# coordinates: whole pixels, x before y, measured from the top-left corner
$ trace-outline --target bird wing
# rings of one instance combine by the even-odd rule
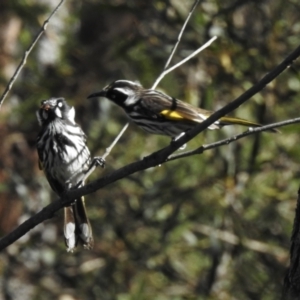
[[[142,99],[141,103],[146,109],[150,111],[157,116],[162,117],[168,120],[176,122],[176,121],[180,122],[184,121],[194,123],[202,123],[212,112],[207,111],[203,109],[200,109],[182,101],[159,92],[155,91],[155,93],[148,93],[147,96]],[[208,128],[215,129],[219,128],[218,124],[213,124]]]
[[[152,117],[154,116],[163,118],[166,120],[177,122],[189,122],[195,125],[195,123],[201,123],[214,113],[213,112],[196,107],[190,104],[177,99],[171,97],[158,91],[148,90],[147,96],[141,99],[141,103],[147,111],[150,111]],[[263,125],[243,119],[228,116],[224,116],[219,120],[212,124],[207,128],[212,129],[218,129],[223,126],[235,124],[250,127],[259,127]],[[272,132],[279,132],[273,129]]]
[[[43,171],[49,183],[49,184],[53,190],[53,191],[59,195],[64,191],[64,187],[58,182],[60,181],[55,180],[44,167],[43,164],[42,157],[43,157],[40,149],[38,147],[37,151],[38,149],[39,162],[38,160],[39,169]]]

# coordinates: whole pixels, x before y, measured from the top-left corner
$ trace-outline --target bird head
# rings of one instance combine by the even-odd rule
[[[74,107],[69,106],[67,102],[66,102],[64,98],[49,98],[51,99],[41,101],[41,108],[37,111],[37,115],[38,121],[40,125],[44,125],[49,123],[55,120],[60,119],[67,120],[74,124],[75,112]]]
[[[106,98],[110,100],[120,106],[124,108],[134,105],[140,99],[141,93],[144,89],[139,83],[131,81],[123,80],[117,80],[108,85],[102,90],[99,92],[94,93],[88,96],[88,98],[92,98],[101,97]]]

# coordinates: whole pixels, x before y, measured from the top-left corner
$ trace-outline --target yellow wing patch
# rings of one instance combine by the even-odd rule
[[[159,113],[168,119],[168,120],[177,121],[181,121],[183,120],[192,122],[201,123],[203,120],[200,116],[196,114],[194,115],[189,114],[183,111],[181,112],[173,110],[167,110],[167,109],[162,111]]]
[[[186,118],[176,111],[172,110],[164,110],[159,113],[164,116],[168,119],[173,120],[181,120],[186,119]]]

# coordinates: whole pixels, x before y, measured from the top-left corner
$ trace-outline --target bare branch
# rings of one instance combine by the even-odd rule
[[[10,233],[2,238],[0,241],[0,251],[4,249],[8,246],[10,245],[17,240],[36,226],[44,221],[53,217],[55,213],[56,212],[63,207],[63,202],[60,200],[53,202],[49,205],[44,208],[39,212],[25,221]]]
[[[42,27],[41,27],[40,31],[33,41],[29,48],[26,50],[22,59],[14,74],[10,80],[3,93],[0,99],[0,110],[2,105],[2,104],[12,87],[14,83],[18,77],[21,71],[25,65],[28,57],[38,41],[45,31],[51,19],[56,13],[64,2],[66,0],[61,0],[61,1],[52,12],[46,21],[44,22]]]
[[[206,145],[203,145],[197,149],[179,153],[171,155],[166,161],[170,161],[190,156],[194,155],[201,154],[205,151],[225,145],[227,145],[231,143],[247,136],[255,134],[277,128],[292,124],[300,123],[300,118],[296,118],[284,121],[266,125],[264,126],[253,128],[252,127],[248,130],[240,134]]]
[[[129,124],[128,122],[122,129],[120,133],[118,135],[114,140],[112,144],[107,148],[106,147],[106,151],[102,157],[104,159],[108,156],[113,148],[121,137],[127,128]]]
[[[174,55],[181,40],[182,36],[187,24],[189,21],[195,9],[198,5],[200,1],[201,0],[196,0],[193,5],[189,13],[187,18],[186,19],[178,36],[177,41],[173,48],[169,57],[164,67],[163,71],[165,71],[168,67]],[[156,83],[155,87],[152,87],[154,90],[157,85]]]
[[[113,148],[119,140],[129,125],[129,123],[127,123],[122,129],[118,135],[114,140],[111,145],[107,148],[106,147],[106,151],[103,156],[99,157],[95,157],[92,162],[91,166],[90,166],[88,171],[84,174],[83,178],[79,180],[79,184],[76,186],[80,186],[83,181],[84,183],[87,179],[94,171],[97,166],[100,165],[103,167],[104,167],[105,160],[106,158],[110,153]]]
[[[163,78],[166,75],[174,70],[180,66],[185,63],[192,58],[211,45],[217,38],[215,35],[214,37],[213,37],[203,45],[187,57],[175,65],[164,71],[157,79],[152,87],[152,89],[155,89],[158,84]]]

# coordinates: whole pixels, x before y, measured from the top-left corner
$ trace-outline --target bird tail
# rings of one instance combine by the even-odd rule
[[[254,122],[239,118],[232,117],[226,116],[220,118],[220,126],[233,125],[240,125],[250,127],[260,127],[264,125],[262,125]],[[279,132],[279,131],[275,129],[271,129],[267,131],[275,132]]]
[[[89,250],[93,248],[94,242],[93,238],[91,225],[87,216],[85,204],[84,197],[81,197],[72,205],[64,208],[64,230],[65,240],[67,247],[67,251],[72,253],[75,248],[79,240],[83,243],[84,248]]]

